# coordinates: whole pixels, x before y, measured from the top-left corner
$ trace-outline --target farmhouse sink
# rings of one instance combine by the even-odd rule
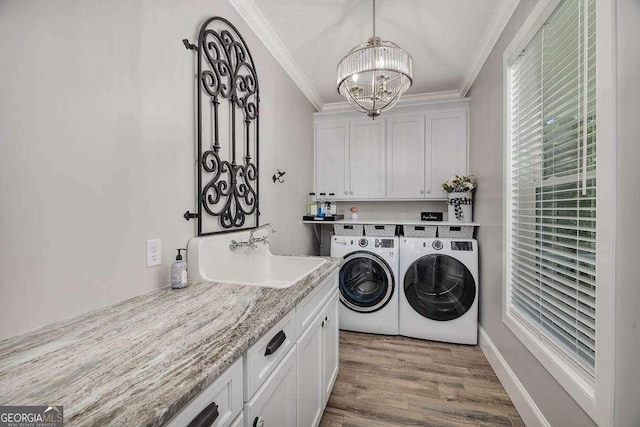
[[[241,241],[248,239],[249,232],[239,232],[215,236],[200,237],[191,239],[188,246],[188,274],[190,279],[211,282],[220,282],[272,288],[287,288],[306,276],[325,263],[326,259],[318,257],[284,256],[273,255],[270,251],[268,245],[259,244],[256,248],[244,247],[230,250],[229,245],[231,240]]]

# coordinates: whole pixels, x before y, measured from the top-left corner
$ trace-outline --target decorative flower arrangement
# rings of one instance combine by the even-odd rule
[[[447,193],[462,192],[468,192],[472,191],[477,188],[478,184],[476,179],[472,175],[466,176],[455,175],[442,184],[442,190]]]

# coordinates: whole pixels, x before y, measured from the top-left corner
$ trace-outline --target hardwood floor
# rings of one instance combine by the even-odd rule
[[[384,336],[340,331],[340,371],[321,422],[320,427],[457,426],[525,426],[479,347],[449,344],[392,336]]]

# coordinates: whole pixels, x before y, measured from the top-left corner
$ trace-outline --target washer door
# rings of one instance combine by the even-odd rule
[[[343,265],[339,273],[339,279],[340,299],[345,306],[355,311],[364,313],[377,311],[385,306],[392,297],[395,285],[393,275],[389,266],[383,259],[372,253],[360,251],[345,256]]]
[[[440,254],[425,255],[412,263],[405,274],[404,281],[405,296],[408,302],[416,312],[429,319],[441,321],[453,320],[465,314],[470,308],[475,300],[476,286],[473,276],[464,264],[451,256]]]

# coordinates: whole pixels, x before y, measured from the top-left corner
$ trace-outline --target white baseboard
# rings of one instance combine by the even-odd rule
[[[520,415],[526,426],[531,427],[550,427],[550,423],[546,419],[534,401],[501,354],[482,327],[478,324],[479,338],[479,345],[484,354]]]

